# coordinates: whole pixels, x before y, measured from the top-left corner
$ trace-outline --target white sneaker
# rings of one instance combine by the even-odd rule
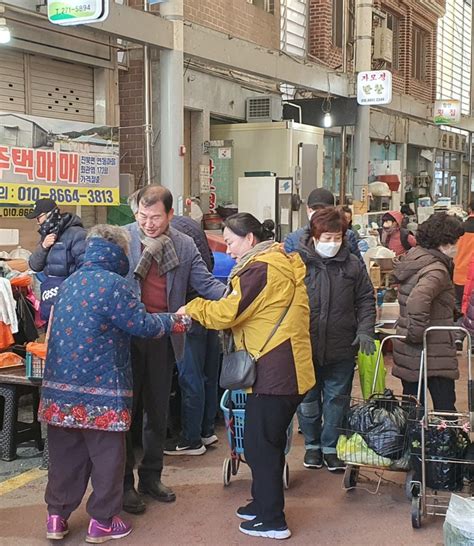
[[[218,437],[214,434],[211,435],[207,437],[201,437],[201,441],[203,445],[207,447],[214,444],[218,442]]]

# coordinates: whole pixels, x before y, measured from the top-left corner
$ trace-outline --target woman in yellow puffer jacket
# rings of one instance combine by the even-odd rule
[[[237,349],[245,349],[258,358],[256,380],[247,399],[244,439],[246,460],[252,470],[252,503],[237,509],[237,516],[248,521],[242,522],[239,529],[245,534],[273,538],[287,538],[292,534],[287,526],[284,513],[283,474],[286,431],[304,395],[315,383],[309,332],[309,309],[307,291],[304,283],[305,267],[299,255],[286,255],[279,244],[272,242],[274,223],[267,219],[263,224],[250,214],[240,213],[228,218],[225,223],[224,238],[230,255],[238,261],[231,274],[228,295],[219,301],[209,301],[198,297],[177,312],[188,314],[208,329],[231,329]],[[263,351],[259,352],[287,307],[288,312]]]

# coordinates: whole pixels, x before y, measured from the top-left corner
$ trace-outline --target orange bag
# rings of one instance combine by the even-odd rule
[[[42,359],[46,359],[47,347],[47,343],[30,342],[26,346],[26,351]]]
[[[11,332],[11,327],[3,322],[0,321],[0,349],[8,347],[13,344],[14,344],[14,338]]]
[[[22,358],[18,355],[14,353],[10,352],[6,352],[4,353],[0,353],[0,368],[5,368],[17,366],[24,365],[24,362]]]

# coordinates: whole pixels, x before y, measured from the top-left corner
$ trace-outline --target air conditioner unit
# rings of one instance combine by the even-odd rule
[[[246,99],[246,122],[263,122],[280,121],[282,118],[282,103],[280,97],[270,95],[250,97]]]
[[[380,60],[391,63],[393,59],[393,31],[385,27],[381,26],[382,27],[376,27],[374,33],[374,47],[373,60]]]

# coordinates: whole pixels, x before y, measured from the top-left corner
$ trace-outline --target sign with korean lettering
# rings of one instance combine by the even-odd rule
[[[461,105],[459,100],[453,100],[449,99],[447,100],[441,100],[435,101],[434,108],[434,123],[439,124],[449,124],[455,122],[459,122],[461,118]]]
[[[357,78],[357,104],[365,106],[389,104],[392,100],[392,73],[388,70],[377,70],[373,71],[369,71],[359,72]]]
[[[118,128],[103,126],[95,126],[91,124],[36,117],[0,111],[0,206],[16,204],[27,206],[42,198],[51,198],[59,204],[78,205],[119,205],[119,157]]]
[[[47,6],[48,18],[51,23],[57,24],[63,26],[68,26],[84,24],[103,21],[107,18],[109,11],[109,0],[47,0]]]

